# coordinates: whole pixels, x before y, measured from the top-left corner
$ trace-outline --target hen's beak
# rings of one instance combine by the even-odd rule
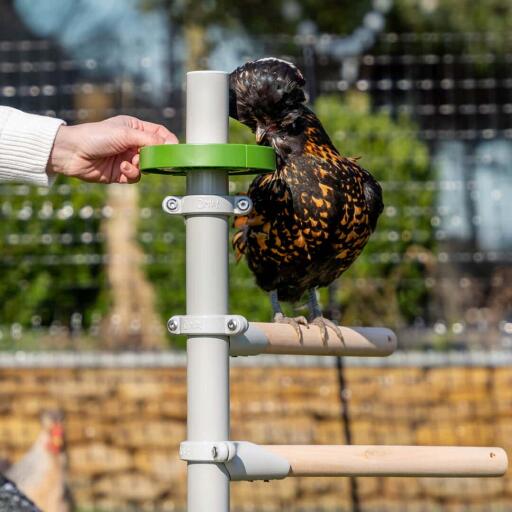
[[[264,127],[258,125],[256,131],[256,140],[257,144],[261,144],[264,140],[266,136],[268,129]]]

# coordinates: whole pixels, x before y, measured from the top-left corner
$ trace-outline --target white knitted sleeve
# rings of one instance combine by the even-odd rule
[[[64,121],[58,119],[25,113],[10,107],[0,107],[0,181],[18,181],[43,186],[50,186],[54,178],[50,176],[46,169],[49,157],[57,131]]]

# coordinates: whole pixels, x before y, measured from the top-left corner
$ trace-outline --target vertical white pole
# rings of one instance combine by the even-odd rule
[[[189,441],[216,441],[229,439],[229,347],[228,338],[223,336],[193,336],[187,340],[187,369],[188,403],[187,435]],[[204,214],[186,217],[186,268],[187,314],[228,314],[228,217]],[[228,76],[225,72],[200,71],[187,73],[187,106],[186,143],[226,143],[228,139]],[[222,465],[190,462],[188,466],[188,512],[229,512],[229,479],[226,471]],[[202,194],[228,195],[228,171],[214,170],[190,170],[187,175],[187,195]]]

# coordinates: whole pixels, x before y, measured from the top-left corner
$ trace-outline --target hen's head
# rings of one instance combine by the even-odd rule
[[[41,422],[43,434],[46,440],[45,445],[48,450],[53,454],[58,454],[64,451],[65,442],[64,437],[63,416],[60,411],[48,410],[41,413]]]
[[[274,58],[265,58],[254,61],[250,61],[234,70],[230,75],[230,116],[251,128],[256,134],[258,144],[267,144],[272,143],[272,136],[286,130],[297,121],[301,114],[303,104],[306,100],[304,89],[305,81],[302,74],[296,66],[286,61]]]

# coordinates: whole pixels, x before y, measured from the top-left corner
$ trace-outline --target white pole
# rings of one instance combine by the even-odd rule
[[[228,338],[223,336],[193,336],[187,340],[187,369],[188,403],[187,434],[189,441],[223,441],[229,439],[229,349]],[[203,214],[186,217],[186,267],[187,315],[228,314],[228,217]],[[228,76],[225,72],[201,71],[187,73],[187,106],[186,143],[226,143],[228,139]],[[223,465],[199,462],[188,462],[188,512],[229,512],[229,477]],[[201,194],[228,195],[228,175],[226,170],[190,170],[187,175],[187,195]]]

